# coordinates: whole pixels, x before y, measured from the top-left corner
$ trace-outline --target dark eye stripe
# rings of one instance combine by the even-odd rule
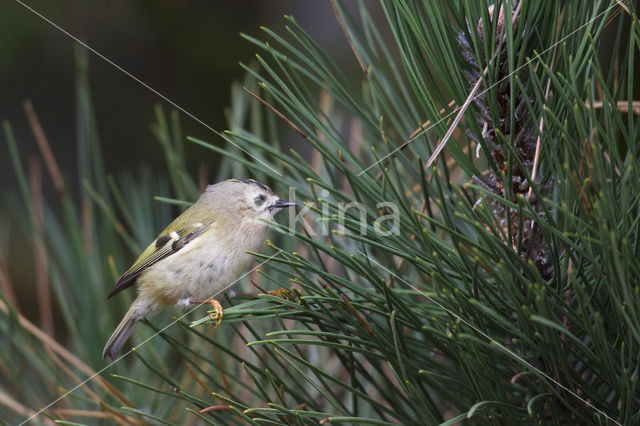
[[[267,191],[271,191],[271,189],[265,185],[259,182],[252,179],[248,179],[245,178],[241,179],[231,179],[229,180],[234,181],[241,182],[247,184],[252,184],[257,186],[261,189]]]

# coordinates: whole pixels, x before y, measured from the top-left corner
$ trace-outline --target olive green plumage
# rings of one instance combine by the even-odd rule
[[[252,256],[245,251],[258,251],[266,239],[266,223],[262,219],[270,220],[281,209],[295,204],[280,200],[268,187],[256,181],[232,179],[209,186],[192,206],[174,220],[147,248],[116,283],[108,298],[137,283],[138,295],[105,346],[102,356],[114,358],[119,352],[131,333],[134,324],[145,316],[162,308],[175,305],[186,306],[193,300],[206,300],[211,299],[232,284],[252,262]]]

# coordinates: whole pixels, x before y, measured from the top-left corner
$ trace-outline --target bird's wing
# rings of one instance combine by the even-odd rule
[[[210,224],[195,223],[177,231],[169,233],[162,233],[155,241],[150,244],[131,267],[119,278],[114,287],[108,295],[107,298],[111,297],[123,290],[133,285],[139,275],[148,268],[159,261],[177,252],[194,239],[210,228]]]

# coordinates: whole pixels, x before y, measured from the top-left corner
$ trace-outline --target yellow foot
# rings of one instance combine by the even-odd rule
[[[222,321],[223,313],[223,309],[221,305],[218,301],[214,299],[208,300],[201,300],[191,299],[188,301],[192,304],[208,304],[212,306],[213,312],[209,310],[209,318],[215,322],[214,327],[218,327]]]

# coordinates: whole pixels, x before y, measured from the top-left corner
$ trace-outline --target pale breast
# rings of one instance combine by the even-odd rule
[[[147,297],[150,302],[158,307],[163,307],[173,305],[184,299],[211,299],[219,296],[219,294],[234,283],[253,261],[253,257],[244,251],[258,251],[265,239],[265,229],[255,229],[251,232],[241,232],[242,226],[234,230],[226,230],[222,236],[215,232],[207,232],[200,238],[195,240],[176,253],[151,266],[138,280],[139,292]]]

